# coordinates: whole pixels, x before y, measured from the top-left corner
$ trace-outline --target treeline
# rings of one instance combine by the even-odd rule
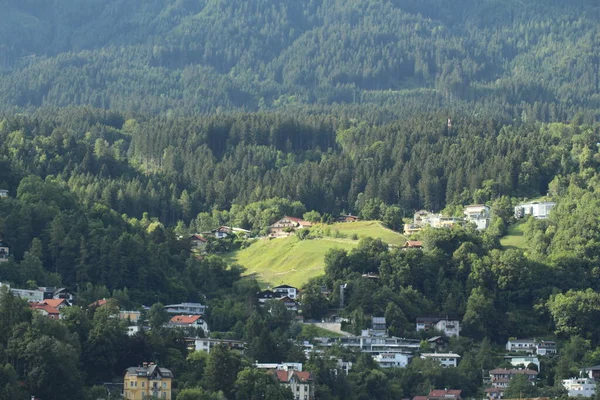
[[[21,177],[31,174],[63,182],[87,207],[99,203],[119,213],[140,219],[145,211],[170,227],[182,220],[187,226],[202,213],[215,214],[220,223],[234,222],[244,228],[259,230],[274,221],[253,222],[242,215],[246,206],[276,198],[298,201],[304,206],[294,216],[312,210],[335,215],[344,212],[360,213],[364,208],[382,203],[400,208],[405,216],[420,208],[438,211],[449,205],[488,201],[503,195],[529,198],[545,194],[554,176],[580,170],[579,154],[593,152],[600,138],[597,126],[582,125],[579,118],[568,124],[529,124],[503,126],[496,121],[456,117],[449,128],[445,115],[426,114],[383,125],[361,123],[330,117],[294,117],[278,114],[243,114],[224,117],[166,118],[75,108],[53,114],[41,111],[31,116],[7,116],[0,124],[0,150],[3,165],[0,182],[15,194]],[[374,218],[382,217],[370,211]]]
[[[0,108],[49,106],[90,105],[95,107],[168,114],[189,114],[219,112],[223,110],[259,111],[288,109],[332,112],[341,104],[358,106],[363,112],[400,117],[423,109],[461,111],[511,120],[559,122],[583,112],[588,122],[597,119],[600,108],[599,58],[594,50],[598,47],[597,5],[592,1],[561,2],[533,1],[524,5],[516,0],[492,2],[432,0],[425,2],[370,0],[357,5],[331,0],[290,0],[150,1],[136,7],[123,0],[86,0],[76,7],[64,0],[9,2],[2,17],[0,47]]]

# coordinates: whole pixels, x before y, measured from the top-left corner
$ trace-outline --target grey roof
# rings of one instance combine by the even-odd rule
[[[294,287],[289,285],[280,285],[273,288],[274,289],[283,288],[294,289],[298,289]]]
[[[385,324],[386,322],[386,321],[385,317],[372,317],[372,322],[374,323],[381,324]]]
[[[153,376],[155,372],[166,378],[172,378],[173,376],[172,372],[168,369],[164,368],[160,368],[156,365],[150,365],[146,367],[131,367],[126,369],[126,373],[129,373],[130,375],[143,376],[149,377]]]

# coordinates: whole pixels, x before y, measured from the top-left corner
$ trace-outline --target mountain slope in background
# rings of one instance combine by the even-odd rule
[[[149,0],[139,4],[121,0],[82,0],[75,4],[66,0],[11,0],[0,19],[0,101],[2,108],[88,104],[99,107],[151,112],[174,112],[188,113],[238,109],[251,110],[351,103],[392,107],[473,109],[475,101],[479,112],[489,111],[507,117],[522,117],[523,104],[539,105],[526,111],[531,119],[562,120],[582,111],[594,117],[600,107],[599,55],[600,29],[597,24],[600,5],[592,0],[563,1],[476,0],[377,0],[359,1],[323,0]]]

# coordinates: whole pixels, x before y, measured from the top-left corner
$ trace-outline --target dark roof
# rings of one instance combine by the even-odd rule
[[[165,378],[173,378],[172,372],[168,369],[164,368],[159,368],[156,364],[145,367],[131,367],[126,369],[125,373],[132,375],[150,377],[156,373]]]
[[[273,288],[274,289],[284,288],[291,289],[289,288],[294,289],[298,290],[298,289],[292,286],[288,285],[280,285]]]
[[[595,365],[597,366],[585,367],[580,370],[592,371],[595,371],[600,370],[600,365]]]

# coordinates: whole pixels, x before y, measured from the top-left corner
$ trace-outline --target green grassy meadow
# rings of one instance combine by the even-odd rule
[[[401,235],[382,226],[379,222],[372,221],[350,223],[338,223],[330,225],[317,225],[311,230],[323,232],[328,228],[332,236],[337,229],[344,237],[323,236],[319,238],[300,240],[294,235],[285,238],[269,239],[258,239],[248,247],[231,253],[225,256],[228,261],[237,263],[246,268],[245,275],[253,277],[258,280],[261,287],[276,286],[282,284],[287,284],[301,288],[309,279],[322,275],[324,271],[324,256],[329,249],[338,248],[349,250],[353,248],[358,244],[358,240],[352,240],[351,236],[355,234],[360,238],[368,236],[381,239],[390,244],[397,245],[402,245],[406,239]]]
[[[512,225],[508,228],[508,232],[505,236],[500,239],[500,244],[505,248],[513,248],[525,250],[527,249],[526,239],[524,235],[524,231],[525,219]]]

